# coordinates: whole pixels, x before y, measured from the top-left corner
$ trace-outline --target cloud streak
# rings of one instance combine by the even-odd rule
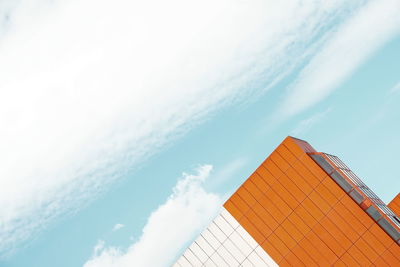
[[[190,241],[193,236],[204,228],[212,217],[216,215],[222,203],[221,197],[212,193],[206,192],[203,187],[203,183],[209,176],[212,169],[212,165],[202,165],[197,170],[196,174],[188,174],[184,173],[182,177],[173,188],[173,192],[164,203],[157,208],[150,216],[143,230],[142,235],[138,241],[130,246],[126,251],[113,247],[104,248],[104,242],[100,241],[95,247],[92,259],[85,263],[84,267],[139,266],[168,266],[172,264],[177,254],[183,249],[185,244]]]
[[[307,132],[316,124],[324,118],[325,118],[328,113],[330,112],[330,108],[329,108],[324,111],[320,112],[319,112],[306,119],[300,121],[294,129],[292,130],[291,134],[295,136],[298,136]]]
[[[116,224],[115,224],[112,230],[114,232],[119,230],[125,227],[125,225],[123,224],[118,223]]]
[[[217,110],[247,98],[262,93],[288,74],[314,49],[310,44],[322,30],[332,28],[334,20],[347,15],[346,10],[354,8],[354,4],[349,5],[344,1],[325,2],[317,5],[312,0],[307,6],[300,1],[256,1],[250,4],[242,1],[185,1],[181,0],[163,1],[114,1],[74,0],[36,1],[22,0],[6,6],[8,11],[0,14],[2,21],[7,17],[7,23],[0,24],[0,132],[0,256],[10,252],[22,241],[42,230],[58,216],[79,210],[83,205],[145,160]]]
[[[399,92],[400,92],[400,82],[397,83],[397,84],[392,87],[389,91],[390,94],[395,94]]]
[[[378,49],[389,40],[400,33],[400,18],[397,11],[400,10],[400,2],[395,0],[383,0],[381,1],[369,1],[365,6],[361,8],[351,17],[335,32],[330,35],[321,50],[311,60],[300,73],[297,79],[289,88],[288,94],[280,108],[280,114],[284,116],[290,116],[302,111],[327,97],[336,88],[342,83],[364,62]]]

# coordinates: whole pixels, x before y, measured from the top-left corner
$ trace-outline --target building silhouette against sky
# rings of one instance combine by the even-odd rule
[[[400,197],[399,193],[388,206],[369,188],[336,156],[318,152],[307,142],[288,136],[224,204],[221,212],[187,249],[174,265],[178,267],[195,266],[351,266],[400,266]]]

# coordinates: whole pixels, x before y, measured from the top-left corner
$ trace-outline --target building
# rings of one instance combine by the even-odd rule
[[[388,206],[377,196],[336,156],[318,152],[307,142],[288,136],[224,204],[221,212],[213,221],[187,249],[174,265],[178,267],[195,266],[347,266],[400,266],[400,194]]]

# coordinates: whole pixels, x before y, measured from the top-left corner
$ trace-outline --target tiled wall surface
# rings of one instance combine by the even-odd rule
[[[288,136],[227,201],[222,212],[187,250],[174,266],[273,266],[277,265],[282,266],[400,266],[400,249],[398,237],[399,233],[398,226],[391,222],[391,227],[395,227],[395,235],[388,235],[387,228],[380,228],[378,220],[374,221],[366,212],[367,204],[372,205],[367,196],[353,188],[348,191],[338,179],[334,180],[330,171],[326,172],[312,158],[311,154],[319,154],[306,142]],[[399,194],[389,206],[398,216],[400,207],[400,199]],[[356,203],[361,196],[366,201]]]
[[[223,209],[222,211],[206,229],[201,234],[183,254],[174,265],[174,267],[209,266],[224,266],[278,266],[260,246],[236,220],[230,213]]]
[[[315,152],[308,144],[294,138],[288,137],[261,165],[224,205],[225,207],[266,252],[281,266],[326,266],[330,265],[343,266],[371,265],[384,266],[400,266],[400,247],[362,209],[314,162],[306,152]]]

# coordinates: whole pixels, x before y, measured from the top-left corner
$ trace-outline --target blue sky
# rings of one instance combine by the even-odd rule
[[[166,4],[161,1],[139,2],[116,1],[112,6],[104,1],[22,1],[0,3],[0,72],[6,74],[0,77],[1,166],[0,173],[0,266],[168,266],[217,212],[223,200],[234,191],[288,134],[309,141],[317,150],[337,155],[387,203],[400,191],[400,180],[396,171],[400,139],[400,19],[395,11],[400,9],[398,1],[326,1],[322,3],[294,1],[243,3],[239,1],[172,1]]]

